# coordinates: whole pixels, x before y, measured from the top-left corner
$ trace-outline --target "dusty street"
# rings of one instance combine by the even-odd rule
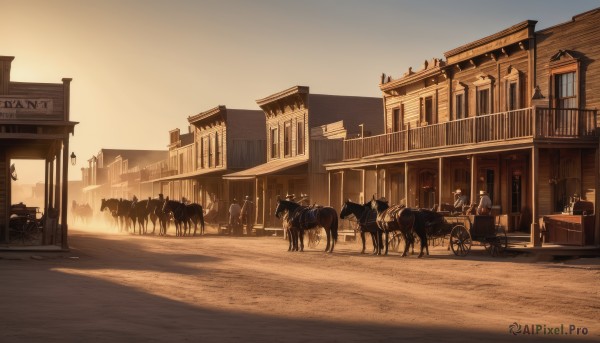
[[[301,253],[288,253],[286,243],[279,237],[256,238],[208,236],[192,238],[146,237],[72,229],[70,237],[71,253],[0,253],[1,342],[94,342],[269,341],[338,341],[429,341],[436,342],[553,340],[594,341],[600,340],[600,259],[582,259],[559,262],[539,262],[530,257],[490,258],[482,251],[474,251],[465,258],[455,257],[443,248],[434,248],[428,258],[401,258],[395,253],[387,257],[359,255],[359,245],[351,242],[338,244],[333,254],[324,254],[320,247]],[[567,332],[580,329],[580,335],[549,335],[549,330]],[[515,337],[508,331],[512,323],[522,331]],[[530,336],[531,325],[539,325],[539,332]]]

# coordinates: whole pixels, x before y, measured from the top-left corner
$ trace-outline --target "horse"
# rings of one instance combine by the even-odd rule
[[[148,202],[150,200],[141,200],[139,201],[132,202],[132,206],[130,211],[130,215],[133,219],[134,232],[135,228],[136,220],[139,224],[139,234],[147,234],[148,215],[149,217]]]
[[[101,204],[100,211],[102,211],[107,208],[110,212],[114,220],[114,224],[118,227],[118,213],[119,199],[114,198],[110,198],[108,199],[103,199],[101,200]]]
[[[133,201],[120,198],[118,204],[117,215],[119,219],[119,223],[122,231],[128,231],[131,225],[131,221],[132,219],[131,214],[131,210]],[[134,234],[135,232],[135,225],[134,227]]]
[[[167,227],[167,215],[163,211],[163,207],[165,200],[160,198],[153,199],[149,197],[147,204],[147,210],[149,214],[149,218],[153,225],[153,235],[155,232],[155,226],[157,219],[159,222],[159,235],[166,235]]]
[[[340,218],[344,219],[350,215],[354,215],[360,228],[360,233],[362,241],[362,249],[361,254],[365,254],[365,233],[368,232],[371,234],[373,246],[373,254],[380,254],[383,247],[380,243],[382,240],[382,232],[377,225],[376,221],[377,213],[371,208],[370,203],[363,204],[354,203],[347,199],[344,204],[340,213]]]
[[[194,203],[187,205],[178,201],[171,200],[167,197],[163,207],[163,212],[168,213],[172,213],[174,218],[176,229],[176,236],[184,236],[188,231],[188,227],[191,235],[191,223],[194,223],[194,236],[196,235],[197,227],[197,223],[200,222],[201,226],[201,234],[204,234],[204,228],[205,226],[202,206],[196,203]]]
[[[401,256],[404,257],[407,255],[410,244],[415,241],[413,233],[416,233],[420,240],[421,244],[421,250],[418,258],[422,257],[425,249],[428,249],[427,237],[425,227],[425,216],[421,215],[419,211],[397,205],[390,207],[387,202],[373,198],[371,201],[372,208],[377,211],[377,224],[381,230],[385,233],[385,253],[387,256],[389,241],[389,231],[400,231],[405,241],[405,249]]]
[[[321,227],[325,229],[327,236],[327,244],[324,252],[333,252],[338,236],[338,219],[337,212],[332,207],[312,206],[303,206],[294,202],[278,199],[275,215],[278,219],[282,213],[288,211],[288,216],[287,221],[293,231],[297,230],[297,236],[300,240],[300,251],[304,250],[304,231]],[[297,250],[297,244],[295,241],[295,247]]]
[[[93,211],[91,207],[87,203],[82,205],[78,204],[74,199],[72,202],[72,207],[71,212],[73,213],[73,217],[74,221],[81,220],[83,224],[88,224],[89,220],[91,219],[93,215]]]

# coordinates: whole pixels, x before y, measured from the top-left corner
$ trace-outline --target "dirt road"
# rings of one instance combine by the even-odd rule
[[[427,341],[436,342],[552,340],[599,341],[600,334],[600,259],[583,259],[560,262],[536,262],[533,258],[519,257],[492,258],[475,250],[465,258],[458,258],[441,248],[435,248],[428,258],[360,255],[357,243],[339,243],[333,255],[310,249],[303,253],[288,253],[286,243],[279,237],[256,238],[208,236],[192,238],[143,237],[72,229],[70,239],[71,253],[0,253],[0,342],[224,342],[320,341],[353,342]],[[560,333],[576,332],[580,335],[554,335],[556,329]],[[511,324],[519,333],[515,336],[508,331]]]

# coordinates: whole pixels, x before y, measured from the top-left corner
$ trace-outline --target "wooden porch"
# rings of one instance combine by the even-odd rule
[[[581,139],[595,138],[597,126],[597,110],[581,109],[563,109],[533,107],[468,118],[412,128],[409,123],[405,130],[375,136],[344,140],[343,160],[352,160],[379,155],[423,151],[436,148],[446,148],[485,143],[503,143],[520,140],[570,139],[576,138]]]

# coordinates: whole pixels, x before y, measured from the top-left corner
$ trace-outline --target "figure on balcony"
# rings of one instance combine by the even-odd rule
[[[488,194],[485,190],[480,190],[480,201],[477,210],[477,214],[482,215],[490,215],[492,206],[492,202]]]

